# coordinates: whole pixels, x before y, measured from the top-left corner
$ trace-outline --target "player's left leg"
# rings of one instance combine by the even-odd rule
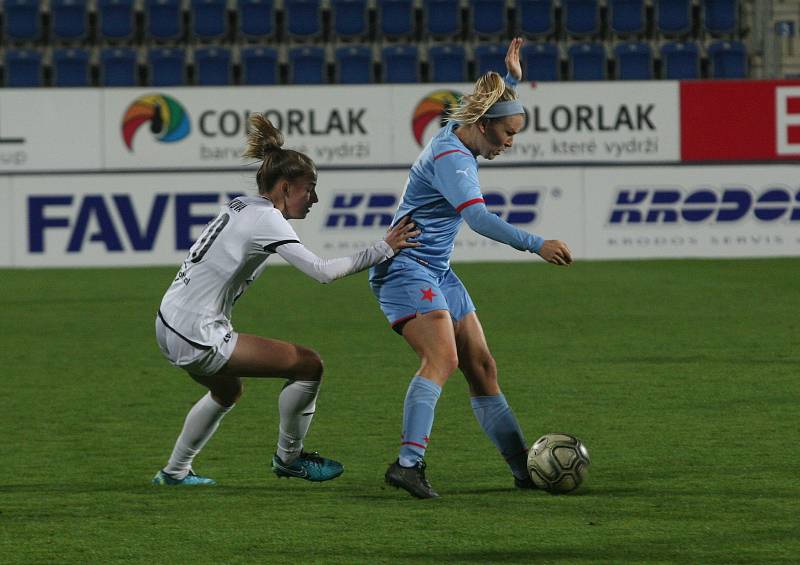
[[[497,447],[511,469],[518,487],[525,488],[530,481],[527,471],[527,445],[522,431],[515,416],[498,385],[496,365],[488,347],[482,327],[474,310],[460,318],[455,324],[455,332],[459,363],[459,367],[469,383],[471,402],[474,414],[484,431]]]

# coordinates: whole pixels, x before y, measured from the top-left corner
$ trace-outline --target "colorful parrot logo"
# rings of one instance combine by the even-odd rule
[[[173,98],[162,94],[149,94],[138,98],[128,107],[122,121],[122,133],[124,141],[129,151],[133,151],[132,143],[135,135],[140,126],[146,122],[150,122],[150,130],[158,142],[167,143],[176,142],[186,137],[190,132],[190,122],[187,112],[179,102]]]
[[[427,96],[416,106],[412,120],[412,127],[414,136],[418,144],[422,147],[424,133],[429,124],[434,120],[439,120],[439,125],[444,125],[444,119],[451,108],[456,107],[460,102],[462,95],[458,92],[447,90],[440,90],[432,93]]]

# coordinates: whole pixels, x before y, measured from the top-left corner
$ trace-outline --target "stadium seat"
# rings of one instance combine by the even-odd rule
[[[507,22],[506,0],[470,0],[470,35],[499,37],[504,36],[508,27]]]
[[[322,84],[327,83],[327,66],[325,52],[324,48],[316,46],[303,46],[293,48],[289,50],[289,84]]]
[[[13,41],[35,41],[41,38],[42,33],[41,0],[4,0],[2,8],[4,37]]]
[[[367,0],[331,0],[331,6],[332,28],[334,34],[341,39],[346,39],[365,38],[368,34],[369,30],[368,23],[368,11]]]
[[[135,29],[135,21],[134,4],[133,0],[97,0],[98,33],[101,39],[110,40],[122,40],[130,38],[133,34]]]
[[[109,87],[129,87],[136,86],[138,82],[137,53],[135,49],[127,47],[108,47],[101,50],[99,60],[99,70],[100,86]]]
[[[284,4],[285,26],[287,34],[292,38],[301,39],[307,39],[314,38],[320,35],[322,30],[322,13],[320,0],[285,0]]]
[[[738,79],[747,78],[747,52],[744,44],[739,41],[717,41],[710,44],[707,50],[709,58],[711,78],[718,79],[728,78],[730,79],[737,78]]]
[[[644,42],[624,42],[616,45],[613,50],[615,62],[615,77],[619,80],[648,80],[653,79],[653,57],[652,50],[649,44]]]
[[[87,0],[50,0],[51,35],[54,40],[59,41],[75,41],[80,40],[86,37],[88,28],[88,21]]]
[[[699,49],[695,42],[691,41],[689,42],[669,42],[662,45],[660,51],[662,63],[662,78],[671,80],[690,79],[695,79],[700,77],[700,66]]]
[[[187,81],[186,76],[186,54],[184,49],[180,47],[154,47],[149,49],[147,54],[148,84],[151,86],[178,86],[185,85]]]
[[[146,25],[145,23],[145,34],[147,38],[159,41],[179,39],[183,34],[183,22],[181,6],[181,0],[144,0]]]
[[[42,56],[40,52],[34,49],[26,48],[11,48],[5,50],[4,57],[5,83],[5,87],[38,87],[44,84],[42,61]]]
[[[618,35],[643,34],[645,30],[645,7],[644,0],[608,0],[609,24],[609,28],[613,33]]]
[[[461,17],[460,0],[423,0],[423,28],[426,35],[437,37],[453,37],[458,35],[462,32]]]
[[[199,86],[221,86],[233,84],[233,76],[232,57],[230,49],[225,47],[209,46],[209,47],[197,47],[194,52],[195,84]]]
[[[382,81],[385,83],[418,83],[420,78],[419,71],[418,51],[416,46],[411,44],[398,44],[384,47],[381,52],[382,72]]]
[[[238,12],[238,33],[243,39],[250,40],[257,40],[272,37],[275,32],[275,12],[273,0],[237,0]]]
[[[655,16],[656,30],[663,35],[674,36],[688,34],[691,30],[692,18],[691,14],[692,0],[655,0],[656,4],[655,9]]]
[[[240,54],[242,77],[242,83],[246,85],[273,85],[279,83],[279,76],[278,53],[276,49],[264,46],[255,46],[241,48]]]
[[[526,37],[539,37],[549,35],[554,31],[555,11],[553,0],[516,0],[516,12],[518,33]]]
[[[415,28],[414,5],[413,0],[377,0],[378,30],[379,35],[390,38],[406,38],[413,35]]]
[[[600,29],[599,25],[600,17],[599,4],[598,0],[562,0],[562,5],[564,29],[568,35],[579,36],[594,35],[598,33]]]
[[[569,79],[577,81],[605,80],[607,77],[607,57],[605,48],[602,43],[587,42],[572,44],[568,50],[568,57]]]
[[[373,54],[371,48],[366,45],[346,45],[336,49],[334,54],[336,82],[342,84],[366,84],[374,82],[373,59]]]
[[[531,43],[523,46],[521,52],[524,80],[531,81],[558,81],[561,77],[561,54],[558,45],[551,43]]]
[[[501,76],[505,76],[506,72],[505,57],[508,47],[507,45],[497,43],[477,44],[474,49],[474,57],[477,76],[481,76],[490,71],[498,72]]]
[[[739,5],[738,0],[702,0],[702,16],[703,26],[706,31],[715,35],[734,34],[738,27],[738,17]]]
[[[79,48],[57,48],[53,50],[52,58],[53,86],[60,87],[86,87],[91,86],[90,67],[90,54],[87,49]]]
[[[227,6],[227,0],[191,0],[190,13],[192,33],[195,39],[204,40],[219,40],[225,37],[228,31]]]
[[[429,78],[431,82],[467,82],[467,64],[465,51],[464,47],[459,44],[441,44],[431,46],[428,51]]]

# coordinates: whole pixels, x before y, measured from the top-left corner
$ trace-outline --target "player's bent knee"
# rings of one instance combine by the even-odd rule
[[[324,369],[324,365],[321,357],[316,351],[302,347],[300,350],[300,360],[296,373],[295,378],[301,380],[314,380],[318,381],[322,379]]]

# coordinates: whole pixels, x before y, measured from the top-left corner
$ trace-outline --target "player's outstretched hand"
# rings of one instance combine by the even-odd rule
[[[410,239],[417,237],[421,232],[416,226],[410,217],[406,216],[388,230],[386,237],[384,239],[392,248],[396,252],[404,248],[417,247],[421,245],[419,242],[410,241]]]
[[[505,58],[505,62],[508,72],[519,82],[522,78],[522,70],[520,62],[520,49],[524,41],[522,38],[518,37],[511,41]]]
[[[566,266],[572,264],[572,257],[571,252],[567,244],[559,240],[546,240],[542,246],[538,253],[543,259],[550,263],[557,265]]]

